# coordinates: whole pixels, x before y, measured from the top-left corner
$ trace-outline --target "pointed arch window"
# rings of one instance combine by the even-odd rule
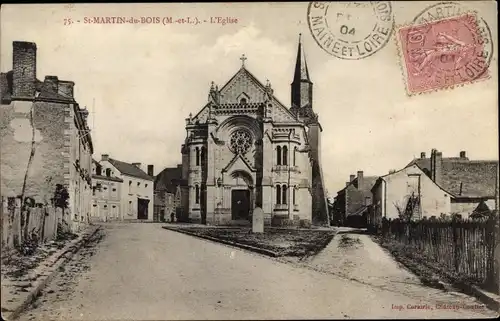
[[[282,151],[283,154],[282,159],[282,165],[288,165],[288,150],[287,146],[283,146]]]
[[[281,198],[282,203],[280,204],[287,204],[287,185],[283,184],[282,187],[282,200]]]
[[[295,185],[292,191],[293,197],[293,205],[294,205],[298,204],[296,202],[296,189],[297,189]]]
[[[278,185],[276,187],[276,204],[281,204],[281,187],[282,186]]]
[[[195,203],[198,204],[200,203],[200,189],[198,185],[196,185],[195,188]]]
[[[200,154],[201,161],[201,165],[204,166],[205,164],[205,160],[206,154],[205,147],[201,147],[201,156]]]
[[[296,166],[296,156],[297,148],[295,147],[293,151],[293,166]]]
[[[277,165],[281,165],[282,161],[282,151],[281,146],[277,146],[276,148],[277,164]]]
[[[195,152],[196,150],[196,158],[195,156],[196,162],[196,166],[199,166],[200,164],[200,151],[199,147],[196,147]]]

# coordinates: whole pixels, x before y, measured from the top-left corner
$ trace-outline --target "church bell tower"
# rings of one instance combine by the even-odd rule
[[[312,219],[314,225],[329,225],[329,218],[324,179],[321,162],[321,135],[322,129],[318,119],[318,115],[313,111],[313,84],[310,79],[305,54],[302,43],[300,33],[299,36],[299,42],[293,81],[291,85],[291,106],[290,111],[301,121],[307,126],[308,143],[310,150],[310,155],[312,162],[312,180],[311,184],[312,204]]]
[[[312,111],[313,93],[313,84],[310,79],[304,50],[301,39],[301,34],[299,34],[299,39],[297,55],[295,68],[293,81],[291,84],[291,111],[296,115],[303,119],[308,118],[313,115]]]

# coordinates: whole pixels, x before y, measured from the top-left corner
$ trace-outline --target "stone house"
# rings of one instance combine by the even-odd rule
[[[320,150],[322,129],[317,115],[313,110],[313,84],[310,79],[302,44],[299,40],[294,76],[291,86],[291,107],[287,108],[275,97],[269,80],[264,86],[245,66],[245,56],[241,58],[243,66],[219,89],[213,82],[209,92],[208,101],[195,116],[190,115],[186,120],[187,135],[182,148],[182,201],[183,215],[182,220],[216,225],[237,224],[250,224],[254,208],[259,207],[263,209],[265,225],[328,225],[329,218],[321,164]]]
[[[1,97],[0,120],[1,152],[1,192],[3,197],[31,197],[39,204],[65,208],[63,217],[59,218],[62,227],[75,232],[84,227],[88,222],[91,211],[92,186],[91,181],[91,160],[93,152],[93,145],[87,121],[88,110],[80,108],[74,97],[74,82],[61,80],[56,76],[46,76],[43,82],[37,79],[37,48],[36,43],[16,41],[13,44],[13,70],[0,74]]]
[[[356,176],[351,174],[349,180],[346,185],[342,190],[338,191],[332,206],[332,217],[334,225],[343,226],[352,226],[361,227],[366,225],[367,217],[372,201],[372,195],[371,190],[378,177],[376,176],[365,176],[363,171],[358,171]]]
[[[110,176],[116,177],[123,180],[120,199],[121,197],[120,211],[121,219],[126,220],[153,220],[153,205],[154,197],[153,188],[154,178],[146,173],[141,167],[141,163],[129,163],[110,158],[108,154],[102,154],[99,163],[104,173],[110,172]]]
[[[91,218],[98,221],[121,220],[123,219],[122,203],[121,196],[122,198],[123,179],[116,177],[114,171],[110,168],[103,170],[102,166],[96,161],[92,159],[93,166],[92,167],[92,210]]]
[[[177,221],[182,216],[181,211],[181,189],[182,165],[177,165],[177,167],[170,168],[166,168],[155,177],[154,187],[155,195],[155,216],[161,221]]]
[[[444,157],[440,151],[432,149],[430,157],[426,157],[425,152],[422,152],[419,158],[412,160],[407,166],[417,164],[431,179],[451,196],[451,214],[458,214],[463,218],[468,218],[482,202],[491,210],[496,210],[495,198],[498,197],[498,160],[470,160],[467,156],[465,151],[461,151],[458,157]]]
[[[433,216],[438,217],[442,214],[450,213],[452,195],[438,185],[415,163],[398,171],[392,172],[377,179],[371,190],[372,194],[373,214],[369,219],[369,225],[376,226],[381,223],[382,218],[392,219],[401,218],[403,213],[407,213],[410,218],[414,220],[425,217],[429,218]]]

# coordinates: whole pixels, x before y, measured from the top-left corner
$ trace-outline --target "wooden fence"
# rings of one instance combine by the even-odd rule
[[[55,239],[57,235],[58,223],[62,222],[63,214],[63,209],[50,206],[38,205],[22,208],[20,198],[2,198],[1,228],[2,236],[2,250],[17,248],[27,240],[31,240],[32,242],[41,243]]]
[[[443,271],[465,277],[473,282],[486,287],[497,292],[499,287],[496,272],[495,254],[496,238],[495,232],[497,219],[493,215],[489,219],[475,220],[430,221],[426,220],[407,222],[399,220],[382,220],[382,234],[385,239],[392,239],[409,246],[409,250],[417,251],[429,260],[432,260],[432,265],[437,266]]]

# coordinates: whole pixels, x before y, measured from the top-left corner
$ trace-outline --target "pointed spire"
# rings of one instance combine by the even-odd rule
[[[297,57],[293,82],[300,81],[306,81],[311,82],[308,71],[305,54],[302,44],[301,38],[301,34],[299,34],[299,39]]]

